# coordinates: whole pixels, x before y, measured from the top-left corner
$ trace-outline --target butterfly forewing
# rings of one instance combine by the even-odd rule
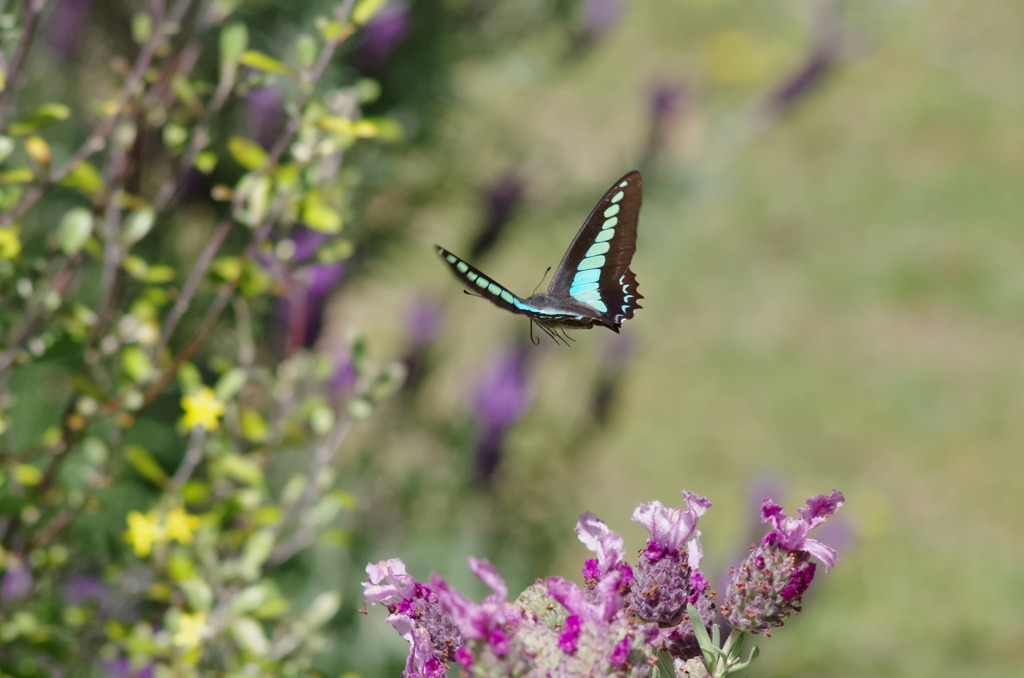
[[[503,286],[494,281],[456,255],[442,247],[435,245],[435,249],[452,270],[466,285],[470,291],[475,292],[499,306],[516,313],[530,313],[531,307],[519,297]]]
[[[547,293],[557,298],[569,298],[593,308],[596,316],[602,323],[616,331],[623,320],[632,317],[642,296],[638,294],[635,276],[629,267],[636,245],[636,232],[642,196],[642,178],[639,172],[632,171],[614,183],[597,204],[580,229],[555,273]]]

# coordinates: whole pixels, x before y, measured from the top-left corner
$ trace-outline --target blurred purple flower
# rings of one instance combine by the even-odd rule
[[[593,46],[594,43],[606,35],[618,20],[622,11],[622,0],[583,0],[581,4],[581,22],[571,48],[571,54],[577,55]]]
[[[278,87],[272,85],[250,90],[246,96],[245,105],[247,124],[250,137],[256,141],[265,148],[269,149],[280,133],[285,121],[282,93]]]
[[[499,240],[506,226],[513,217],[523,201],[525,190],[525,182],[517,175],[510,173],[505,175],[484,193],[485,215],[483,225],[470,249],[470,258],[476,260],[484,256]]]
[[[421,347],[433,343],[441,326],[442,318],[441,308],[437,302],[430,298],[420,297],[413,305],[408,315],[407,330],[412,346]]]
[[[69,606],[78,606],[90,601],[103,602],[107,597],[107,591],[102,581],[95,577],[86,575],[76,575],[67,582],[64,589],[64,601]]]
[[[763,107],[770,119],[783,114],[820,85],[833,70],[840,57],[843,45],[841,18],[838,3],[826,2],[821,5],[816,25],[816,43],[804,63],[785,78],[769,95]]]
[[[361,72],[378,75],[384,69],[393,53],[404,39],[410,28],[410,12],[405,2],[392,1],[386,4],[362,29],[362,41],[356,51],[356,60]]]
[[[508,428],[520,419],[527,410],[532,396],[527,377],[527,364],[530,354],[525,346],[518,345],[499,356],[481,376],[474,391],[474,412],[480,431],[480,439],[477,451],[477,472],[480,479],[489,480],[500,462],[503,441]]]
[[[440,305],[434,300],[424,296],[417,299],[409,311],[406,326],[408,345],[403,361],[406,368],[406,380],[401,392],[407,395],[414,394],[429,368],[429,351],[441,327],[443,315]]]
[[[0,600],[17,600],[30,594],[33,588],[34,580],[30,570],[25,565],[21,559],[11,555],[7,560],[4,573],[0,585]]]
[[[102,662],[107,675],[117,678],[153,678],[154,674],[154,668],[151,663],[146,665],[139,669],[133,669],[131,660],[127,658],[116,658]]]
[[[53,52],[62,60],[68,60],[75,50],[82,36],[84,27],[87,20],[92,0],[59,0],[55,5],[45,20],[42,31],[45,38]]]
[[[327,235],[305,228],[299,228],[293,236],[295,255],[292,260],[294,267],[287,273],[278,273],[283,293],[277,307],[277,327],[283,334],[284,355],[290,355],[300,347],[310,348],[315,344],[321,333],[326,302],[343,277],[345,269],[345,263],[324,264],[313,262],[305,263],[314,256],[318,248],[329,240]]]
[[[682,125],[690,104],[691,94],[690,87],[684,82],[665,82],[655,86],[650,98],[648,138],[640,166],[649,167],[656,164],[667,148],[671,146],[672,139]]]

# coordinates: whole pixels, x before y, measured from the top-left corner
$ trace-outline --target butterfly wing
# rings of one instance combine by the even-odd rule
[[[472,291],[489,300],[501,308],[520,314],[531,315],[536,313],[537,309],[530,305],[503,286],[494,281],[456,255],[442,247],[435,244],[435,249],[457,277]]]
[[[642,296],[638,293],[635,275],[629,268],[636,246],[636,232],[642,197],[642,177],[638,171],[631,171],[614,183],[597,204],[585,221],[559,264],[547,293],[556,298],[578,302],[594,310],[595,321],[617,331],[623,320],[632,318]]]

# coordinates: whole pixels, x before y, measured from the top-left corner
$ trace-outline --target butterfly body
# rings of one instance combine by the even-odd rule
[[[635,248],[637,222],[642,194],[642,177],[635,171],[625,175],[608,190],[582,225],[555,272],[547,292],[524,299],[516,295],[443,247],[435,246],[438,253],[470,290],[511,312],[528,316],[555,339],[555,330],[574,329],[588,329],[598,324],[617,332],[624,320],[633,317],[635,310],[641,308],[635,275],[629,267]]]

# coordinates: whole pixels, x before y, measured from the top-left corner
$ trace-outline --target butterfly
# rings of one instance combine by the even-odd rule
[[[638,293],[635,275],[629,267],[636,245],[636,232],[642,196],[642,177],[638,171],[631,171],[614,183],[597,204],[580,228],[557,268],[546,293],[533,295],[526,299],[519,297],[443,247],[435,245],[435,249],[459,279],[480,296],[509,311],[527,316],[556,342],[569,343],[565,329],[588,329],[598,324],[618,333],[622,322],[633,317],[643,296]]]

